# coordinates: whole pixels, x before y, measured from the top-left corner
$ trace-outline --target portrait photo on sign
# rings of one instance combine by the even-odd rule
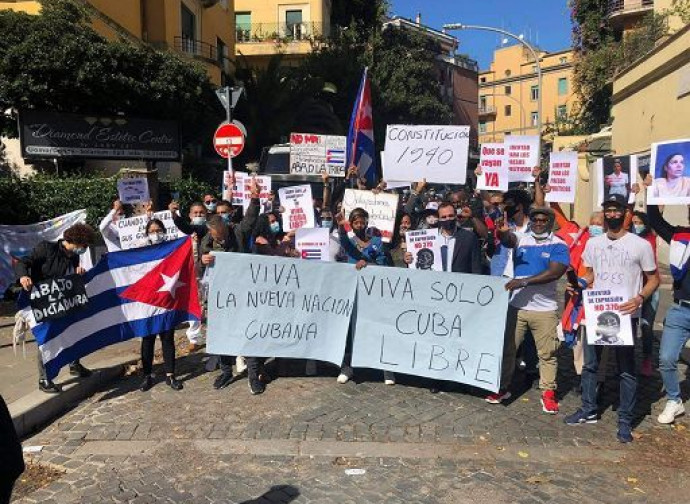
[[[652,144],[650,166],[650,173],[653,178],[652,184],[648,189],[648,203],[655,204],[662,204],[681,205],[690,204],[690,175],[687,170],[690,159],[690,139],[684,139]]]
[[[627,155],[622,156],[607,156],[602,158],[597,161],[598,183],[598,204],[600,205],[613,194],[617,194],[627,198],[629,203],[634,203],[635,195],[631,190],[632,184],[637,183],[637,164],[635,156]]]

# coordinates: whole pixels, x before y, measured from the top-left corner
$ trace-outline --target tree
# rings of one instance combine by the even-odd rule
[[[372,27],[378,24],[388,9],[388,2],[379,0],[334,0],[332,5],[331,14],[331,26],[342,27],[350,26],[356,22]]]
[[[0,12],[0,31],[3,35],[0,45],[0,110],[29,108],[106,115],[122,114],[157,119],[173,119],[179,121],[183,142],[190,142],[209,135],[222,111],[213,94],[213,88],[202,66],[181,59],[172,52],[155,50],[147,45],[121,41],[111,42],[97,34],[90,26],[88,10],[73,0],[44,0],[41,15],[31,16],[6,10]],[[16,118],[0,117],[0,132],[11,137],[17,137]]]
[[[574,76],[574,89],[580,98],[582,115],[579,122],[587,133],[598,132],[602,125],[610,122],[612,80],[618,72],[651,51],[662,37],[667,34],[667,14],[650,13],[642,19],[634,29],[629,30],[624,34],[616,34],[608,23],[607,11],[609,2],[605,0],[571,0],[571,18],[573,23],[572,42],[576,56]]]

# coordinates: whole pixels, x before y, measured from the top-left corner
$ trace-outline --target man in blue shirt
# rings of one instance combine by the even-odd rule
[[[499,229],[499,237],[503,246],[513,249],[514,278],[506,284],[506,290],[512,291],[506,326],[502,370],[501,390],[496,394],[492,394],[486,398],[487,402],[497,404],[510,397],[509,387],[515,367],[515,354],[528,329],[534,335],[539,361],[541,400],[543,412],[555,415],[559,409],[556,397],[557,351],[559,344],[557,329],[559,323],[556,295],[556,282],[566,271],[570,262],[567,245],[552,233],[555,217],[553,210],[548,207],[535,207],[530,210],[529,233],[518,235],[511,230],[506,218]]]

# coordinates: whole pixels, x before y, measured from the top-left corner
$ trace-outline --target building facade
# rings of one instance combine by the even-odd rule
[[[284,56],[283,64],[296,64],[312,51],[314,47],[330,36],[331,0],[234,0],[235,56],[246,58],[249,65],[253,67],[265,67],[272,56],[281,52]]]
[[[443,101],[453,108],[453,124],[470,126],[470,145],[474,148],[478,148],[478,112],[477,89],[478,62],[466,56],[456,53],[459,43],[456,37],[421,24],[421,16],[417,16],[417,20],[413,21],[403,18],[395,17],[384,23],[384,29],[391,28],[414,30],[437,43],[438,51],[435,57],[435,65],[437,77],[436,85]]]
[[[479,143],[492,142],[502,142],[507,135],[516,134],[539,134],[538,125],[538,106],[541,92],[542,108],[542,129],[567,119],[577,111],[578,105],[573,89],[573,54],[571,49],[552,53],[537,50],[540,60],[543,81],[541,91],[538,85],[537,66],[530,52],[520,44],[496,49],[490,68],[479,73]]]
[[[203,64],[212,82],[219,85],[224,83],[231,71],[230,59],[234,57],[235,52],[234,41],[234,0],[81,0],[91,13],[91,22],[94,29],[100,34],[111,40],[122,38],[147,43],[160,49],[169,49]],[[10,9],[35,14],[40,13],[40,3],[36,1],[5,1],[0,1],[0,9]]]

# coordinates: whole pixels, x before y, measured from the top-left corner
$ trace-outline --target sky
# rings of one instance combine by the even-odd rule
[[[480,25],[504,29],[517,35],[524,34],[526,40],[549,52],[553,52],[570,47],[571,27],[567,0],[392,0],[392,14],[414,20],[418,12],[421,12],[423,24],[439,30],[444,23],[458,23]],[[494,49],[501,45],[500,35],[488,32],[472,30],[450,32],[460,40],[459,53],[467,54],[479,62],[480,70],[488,69],[491,62]]]

